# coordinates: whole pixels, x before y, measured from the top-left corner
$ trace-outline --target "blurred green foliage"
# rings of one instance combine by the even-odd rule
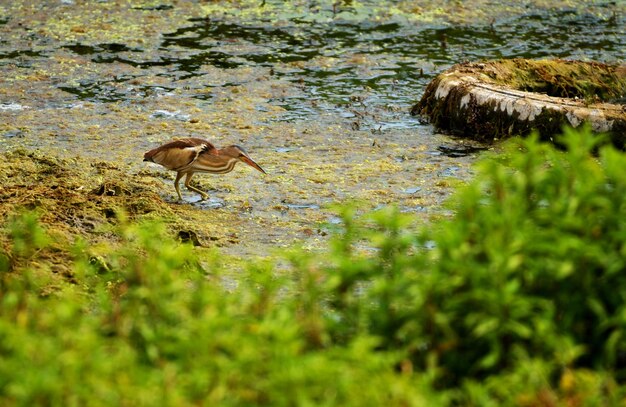
[[[50,291],[44,253],[52,241],[31,211],[12,217],[2,229],[11,243],[0,255],[0,406],[106,406],[117,405],[170,406],[201,405],[481,406],[500,405],[547,406],[623,405],[626,401],[626,155],[609,146],[600,146],[588,131],[565,130],[561,150],[532,138],[510,142],[505,153],[481,162],[475,180],[453,198],[454,216],[417,232],[412,217],[391,207],[358,217],[356,207],[340,207],[341,230],[330,242],[327,254],[318,255],[295,249],[284,255],[291,265],[287,271],[268,261],[251,260],[246,273],[235,281],[217,254],[201,257],[193,246],[174,241],[160,223],[130,224],[121,215],[117,235],[123,243],[98,254],[79,238],[73,246],[72,282]]]

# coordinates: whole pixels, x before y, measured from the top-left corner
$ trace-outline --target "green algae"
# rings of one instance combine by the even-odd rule
[[[39,35],[63,43],[99,44],[104,43],[119,43],[131,46],[152,47],[156,46],[159,39],[159,33],[156,27],[179,26],[185,24],[189,18],[195,15],[194,10],[199,10],[182,2],[176,7],[170,10],[145,10],[138,7],[142,2],[93,2],[86,7],[60,2],[16,1],[4,7],[1,14],[12,17],[7,24],[11,26],[15,25],[17,29],[15,35],[20,36],[21,26],[35,32]]]
[[[217,208],[204,207],[202,203],[177,203],[172,181],[173,173],[146,165],[139,167],[140,156],[135,158],[138,164],[126,165],[123,160],[107,161],[82,155],[74,158],[52,146],[31,150],[19,149],[3,154],[0,167],[0,183],[3,187],[0,197],[0,224],[5,224],[9,217],[23,210],[36,210],[40,215],[42,224],[55,238],[55,243],[47,253],[41,253],[42,259],[55,259],[49,264],[56,275],[71,278],[71,272],[65,266],[72,254],[72,246],[79,238],[104,251],[117,244],[113,231],[121,221],[138,222],[160,219],[165,222],[170,234],[194,242],[200,250],[219,249],[235,269],[242,256],[271,255],[272,250],[291,246],[296,242],[310,250],[319,250],[327,239],[328,222],[334,215],[328,205],[356,200],[364,201],[363,211],[382,205],[402,203],[406,208],[417,207],[432,208],[431,216],[437,216],[437,207],[450,191],[450,186],[439,182],[442,163],[413,169],[413,160],[430,150],[425,146],[407,147],[391,146],[387,149],[368,146],[355,147],[354,142],[346,142],[345,146],[337,145],[332,152],[315,153],[315,149],[298,148],[287,155],[266,154],[267,150],[249,149],[254,158],[270,173],[265,178],[239,167],[228,177],[196,176],[195,184],[223,203]],[[417,185],[424,190],[415,195],[405,194],[404,190]],[[347,148],[351,152],[353,163],[341,162]],[[391,157],[403,154],[408,161],[398,162]],[[184,192],[186,201],[195,201],[195,195]],[[295,133],[292,145],[303,141]],[[101,253],[97,251],[89,254],[97,258]]]
[[[172,236],[186,237],[193,234],[196,245],[204,247],[217,247],[238,243],[237,233],[222,225],[236,225],[240,222],[237,211],[203,210],[188,205],[170,204],[159,197],[160,183],[152,176],[146,174],[129,177],[118,167],[110,162],[88,161],[81,158],[62,159],[39,152],[29,152],[25,150],[16,150],[2,155],[0,167],[0,183],[4,186],[0,195],[0,224],[6,225],[12,215],[26,210],[38,213],[41,224],[53,238],[54,244],[38,256],[50,263],[51,271],[57,274],[66,276],[71,273],[66,267],[72,255],[72,247],[79,241],[88,242],[90,246],[97,248],[101,245],[108,248],[117,244],[116,234],[112,232],[121,223],[129,222],[164,221]],[[9,253],[7,235],[0,232],[0,242],[5,252]]]
[[[544,60],[512,59],[491,62],[485,73],[495,83],[513,89],[531,92],[541,93],[556,97],[583,99],[589,102],[611,102],[615,100],[626,98],[626,65],[612,65],[594,62],[549,59]]]
[[[498,19],[506,19],[512,16],[528,13],[529,8],[536,12],[564,8],[568,8],[574,12],[589,13],[602,18],[611,18],[613,11],[607,6],[605,1],[597,0],[584,2],[568,0],[559,0],[553,1],[535,0],[530,3],[508,2],[495,3],[488,0],[475,0],[471,2],[452,1],[443,3],[430,0],[409,1],[405,0],[396,1],[356,0],[340,1],[330,0],[289,2],[270,0],[260,2],[256,0],[237,0],[225,2],[213,2],[201,5],[204,15],[213,18],[235,18],[243,22],[257,22],[261,20],[279,25],[287,21],[297,20],[305,22],[326,23],[334,21],[357,22],[369,21],[379,23],[405,22],[440,25],[488,24]],[[624,5],[618,5],[619,9],[623,11]]]
[[[323,250],[336,217],[331,206],[357,200],[363,202],[362,212],[393,204],[408,212],[419,212],[422,222],[447,215],[442,203],[456,185],[469,177],[472,157],[452,158],[437,154],[438,145],[457,142],[413,121],[409,127],[380,128],[393,113],[405,122],[407,106],[393,97],[403,91],[412,94],[421,82],[408,82],[415,70],[426,70],[423,81],[443,63],[439,54],[390,54],[385,52],[387,31],[402,27],[448,27],[463,24],[490,24],[493,18],[527,14],[529,9],[516,3],[487,7],[483,0],[470,7],[461,2],[333,1],[109,2],[45,2],[19,0],[0,6],[0,33],[8,56],[0,66],[6,86],[0,87],[1,99],[24,107],[0,112],[0,152],[4,159],[0,211],[3,221],[23,208],[40,210],[43,223],[59,235],[55,267],[60,268],[76,238],[115,245],[112,232],[123,213],[131,223],[164,218],[170,234],[196,242],[198,251],[217,249],[233,263],[250,256],[271,255],[272,251],[298,244],[310,250]],[[185,204],[176,203],[172,173],[141,162],[142,153],[174,137],[205,137],[219,146],[241,143],[269,173],[265,178],[242,166],[224,177],[200,175],[193,180],[219,204],[216,208],[195,202],[196,196],[185,192]],[[325,27],[339,30],[321,53],[293,55],[294,46],[316,48],[315,38],[326,35]],[[442,56],[456,45],[441,50],[435,32],[412,38],[406,49],[433,45]],[[585,2],[586,11],[607,19],[622,6],[602,7],[599,2]],[[567,6],[582,11],[581,2],[531,2],[539,12]],[[373,26],[372,41],[353,40]],[[311,116],[290,115],[301,107],[311,109]],[[343,76],[343,89],[337,91],[333,75]],[[214,39],[212,29],[234,31]],[[405,38],[398,36],[390,45],[399,46]],[[459,168],[455,175],[449,175],[449,168]],[[160,111],[171,112],[172,116],[154,114]],[[311,97],[316,87],[321,96]]]

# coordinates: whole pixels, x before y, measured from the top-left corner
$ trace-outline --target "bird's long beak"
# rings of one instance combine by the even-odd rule
[[[245,163],[263,173],[266,174],[265,170],[264,170],[254,161],[250,158],[246,156],[241,156],[240,159]]]

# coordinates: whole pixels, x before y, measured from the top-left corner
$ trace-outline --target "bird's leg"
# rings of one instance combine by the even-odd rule
[[[178,172],[174,183],[176,192],[177,192],[180,201],[184,200],[183,199],[179,188],[179,182],[183,175],[183,173],[179,172]]]
[[[205,200],[208,198],[208,194],[207,194],[199,189],[194,187],[190,184],[191,179],[194,173],[190,172],[186,174],[185,182],[185,186],[190,190],[194,191],[200,194],[202,198],[201,200]]]

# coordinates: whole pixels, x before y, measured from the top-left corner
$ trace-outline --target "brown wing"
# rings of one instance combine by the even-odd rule
[[[184,138],[186,139],[175,140],[167,143],[145,153],[144,156],[144,161],[151,161],[161,165],[170,170],[180,171],[194,162],[200,153],[207,153],[211,154],[217,151],[213,144],[206,140],[195,138]]]

